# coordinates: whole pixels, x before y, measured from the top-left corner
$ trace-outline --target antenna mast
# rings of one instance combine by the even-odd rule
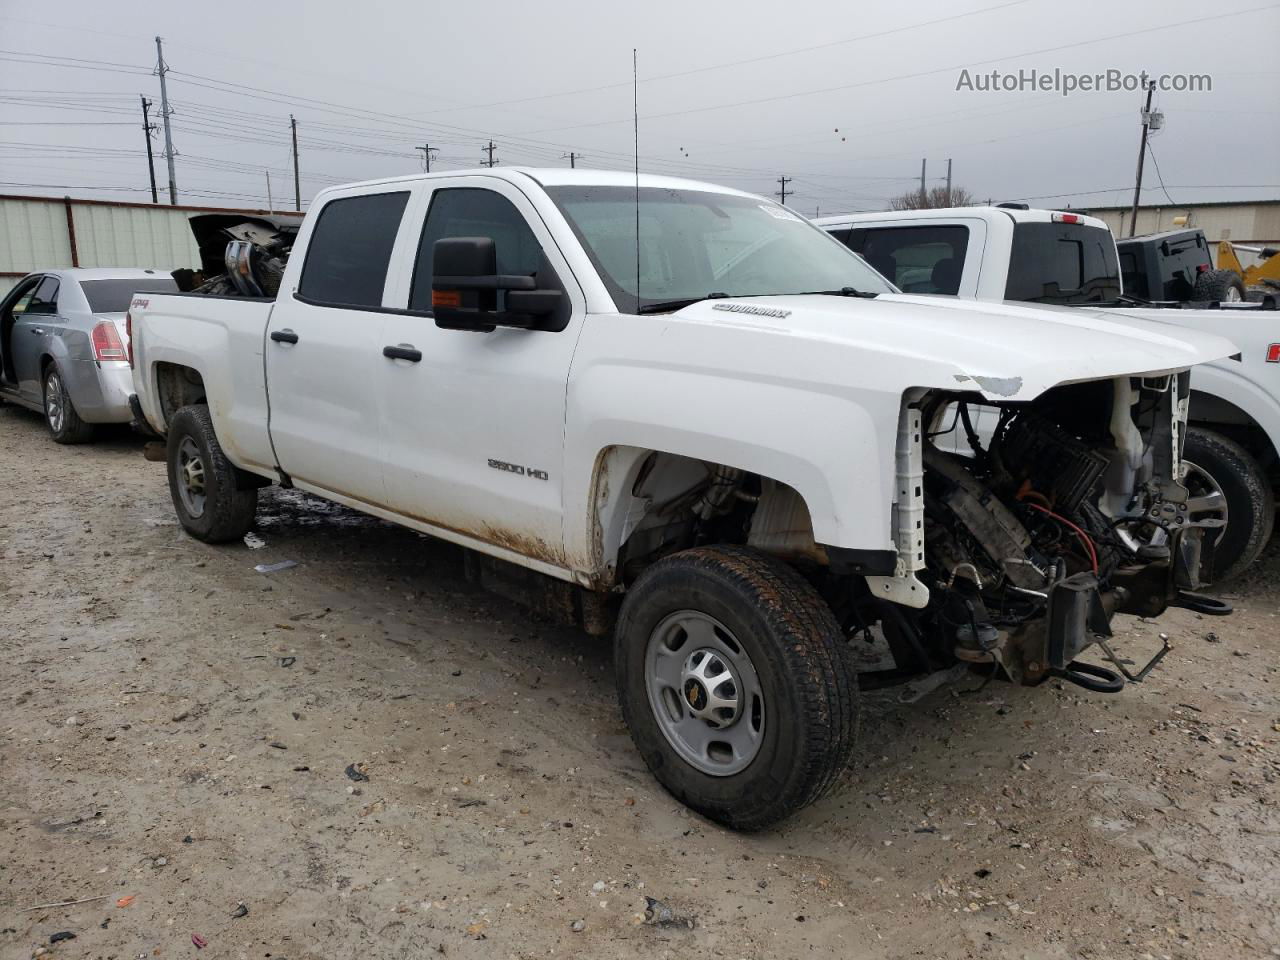
[[[640,213],[639,196],[640,190],[639,171],[638,136],[638,83],[637,50],[633,47],[633,127],[635,183],[635,229],[636,251],[636,308],[639,313],[640,301],[640,276],[641,272],[640,255]]]

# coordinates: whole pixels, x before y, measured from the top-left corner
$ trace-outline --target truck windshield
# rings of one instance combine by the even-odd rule
[[[1026,301],[1054,304],[1076,304],[1116,300],[1121,292],[1120,276],[1114,241],[1109,231],[1103,228],[1080,224],[1022,222],[1014,226],[1010,263],[1005,295],[1007,300]]]
[[[859,258],[815,226],[784,207],[754,198],[694,190],[640,188],[638,207],[635,188],[623,186],[568,186],[547,188],[602,277],[620,311],[630,313],[656,312],[710,297],[744,297],[825,292],[874,294],[894,292],[892,287]]]

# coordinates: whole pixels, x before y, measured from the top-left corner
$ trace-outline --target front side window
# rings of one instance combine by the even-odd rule
[[[433,194],[419,244],[408,306],[413,310],[431,311],[434,243],[440,239],[467,237],[487,237],[494,240],[498,275],[532,276],[539,271],[542,249],[527,221],[507,198],[489,189],[473,188],[445,188]]]
[[[331,201],[325,205],[311,234],[299,286],[299,295],[327,305],[353,307],[380,307],[392,252],[409,193],[396,192],[343,198]]]
[[[968,245],[969,229],[962,225],[932,225],[886,228],[854,228],[847,243],[875,269],[905,292],[948,295],[958,295]]]
[[[1006,286],[1006,299],[1054,304],[1101,302],[1115,299],[1120,293],[1120,270],[1111,234],[1107,229],[1083,224],[1044,223],[1021,222],[1014,227],[1009,273]]]
[[[812,224],[784,207],[756,198],[703,191],[647,187],[637,190],[624,186],[567,186],[547,188],[609,289],[618,310],[631,313],[656,312],[713,296],[744,297],[826,292],[849,288],[868,293],[890,293],[893,289],[862,262]]]

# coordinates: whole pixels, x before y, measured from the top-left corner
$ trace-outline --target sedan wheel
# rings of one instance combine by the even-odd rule
[[[46,422],[55,442],[62,444],[74,444],[86,442],[92,438],[95,426],[81,419],[67,391],[65,382],[56,363],[50,363],[45,372],[43,383],[43,397]]]
[[[65,422],[65,405],[63,389],[60,376],[55,368],[51,368],[44,384],[44,397],[46,418],[52,432],[56,435],[63,430]]]

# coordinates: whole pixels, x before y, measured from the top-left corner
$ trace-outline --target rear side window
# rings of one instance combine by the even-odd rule
[[[55,277],[46,277],[40,283],[26,307],[26,312],[30,314],[51,315],[57,313],[57,300],[60,283]]]
[[[1114,300],[1120,293],[1120,272],[1112,237],[1107,229],[1079,224],[1040,223],[1023,223],[1015,224],[1005,299],[1056,304],[1088,303]]]
[[[127,311],[134,293],[178,293],[178,285],[171,277],[150,279],[113,279],[81,281],[80,285],[92,313],[123,313]]]
[[[395,192],[337,199],[325,205],[312,232],[299,286],[299,294],[308,299],[328,304],[352,307],[380,307],[392,252],[409,193]]]
[[[433,195],[420,240],[411,289],[409,306],[411,310],[430,311],[434,244],[441,239],[463,237],[489,237],[495,241],[498,274],[532,276],[540,270],[541,247],[526,220],[508,199],[491,190],[474,188],[449,188],[436,191]]]
[[[1146,279],[1140,270],[1136,255],[1132,252],[1119,251],[1118,257],[1124,291],[1131,296],[1143,299],[1149,299]]]
[[[969,229],[962,225],[939,225],[935,226],[909,226],[889,228],[854,228],[845,242],[874,268],[905,292],[948,295],[958,295],[968,243]]]

